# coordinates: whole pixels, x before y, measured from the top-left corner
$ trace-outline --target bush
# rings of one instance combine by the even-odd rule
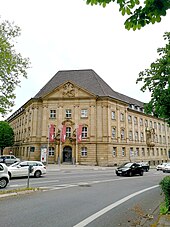
[[[164,177],[162,181],[160,183],[161,188],[165,196],[165,207],[167,211],[167,214],[170,210],[170,176],[165,176],[167,177]]]

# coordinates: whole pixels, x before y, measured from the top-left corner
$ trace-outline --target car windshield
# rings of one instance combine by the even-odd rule
[[[120,166],[123,167],[127,167],[128,168],[132,166],[134,164],[132,163],[126,163]]]

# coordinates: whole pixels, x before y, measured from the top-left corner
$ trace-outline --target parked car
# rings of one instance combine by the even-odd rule
[[[116,175],[119,176],[121,175],[126,176],[130,176],[130,177],[134,175],[138,175],[143,176],[144,171],[142,166],[141,165],[137,163],[133,163],[129,162],[130,163],[126,163],[122,165],[116,169]]]
[[[20,162],[20,159],[15,157],[14,155],[1,155],[0,158],[0,163],[4,163],[8,165],[10,165],[16,162]]]
[[[9,182],[8,167],[7,168],[6,164],[2,163],[0,163],[0,188],[5,188]]]
[[[31,171],[30,176],[33,176],[37,178],[44,174],[46,174],[46,167],[42,162],[38,161],[22,161],[24,162],[19,162],[15,163],[12,165],[8,167],[8,173],[10,178],[17,177],[21,177],[28,176],[28,170],[29,166],[30,166],[34,167],[32,169],[32,173]]]
[[[166,173],[170,173],[170,163],[167,163],[163,169],[163,172]]]
[[[144,171],[147,172],[149,171],[150,167],[148,162],[141,162],[137,163],[140,164],[143,168]]]
[[[167,164],[167,163],[164,162],[156,166],[157,171],[163,171],[163,170]]]

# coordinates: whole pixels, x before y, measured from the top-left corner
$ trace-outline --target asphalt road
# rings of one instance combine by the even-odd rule
[[[7,227],[37,227],[41,226],[54,227],[80,227],[84,226],[101,227],[136,226],[143,220],[145,224],[144,226],[148,227],[148,220],[152,218],[152,213],[158,206],[162,200],[159,184],[160,180],[166,175],[161,172],[151,170],[142,177],[141,176],[131,177],[116,177],[114,170],[103,170],[53,170],[49,171],[47,175],[38,179],[32,178],[30,180],[30,185],[34,187],[40,187],[45,190],[34,193],[10,197],[0,199],[0,226]],[[26,177],[21,179],[12,179],[7,189],[11,189],[17,187],[24,187],[27,181]]]

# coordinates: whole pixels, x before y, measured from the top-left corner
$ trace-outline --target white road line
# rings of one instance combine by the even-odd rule
[[[112,209],[125,202],[133,197],[138,195],[149,190],[151,190],[157,187],[159,187],[159,185],[157,185],[141,190],[130,195],[125,197],[122,199],[108,206],[94,214],[85,219],[79,223],[73,226],[74,227],[83,227],[87,225],[96,219]]]

